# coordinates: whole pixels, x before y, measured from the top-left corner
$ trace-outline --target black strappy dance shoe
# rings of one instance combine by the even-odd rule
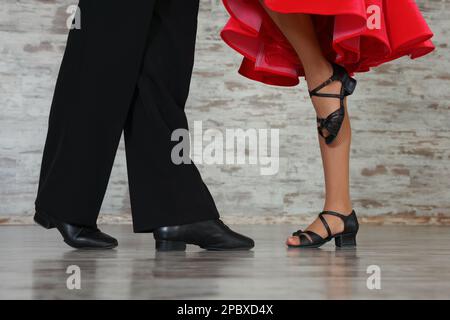
[[[344,101],[345,97],[351,95],[354,91],[358,82],[349,76],[345,68],[339,65],[333,63],[333,75],[327,80],[313,90],[309,91],[310,97],[314,96],[328,98],[335,98],[340,99],[340,108],[332,113],[325,119],[317,117],[318,131],[321,136],[325,139],[326,144],[331,144],[337,136],[345,117],[345,112]],[[340,94],[321,93],[319,91],[335,81],[340,81],[342,84]],[[326,137],[323,130],[327,130],[328,134]]]
[[[347,216],[333,211],[323,211],[318,215],[328,234],[327,238],[323,238],[314,232],[312,231],[305,231],[299,230],[291,235],[299,237],[301,245],[288,245],[289,247],[300,248],[318,248],[334,238],[337,247],[356,247],[356,236],[359,228],[359,224],[354,210],[352,210],[351,214]],[[343,220],[344,226],[343,232],[333,235],[324,215],[330,215],[338,217]]]

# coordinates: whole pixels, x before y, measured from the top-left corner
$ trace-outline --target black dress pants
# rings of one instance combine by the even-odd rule
[[[176,142],[171,142],[171,134],[176,129],[188,127],[184,109],[188,94],[193,65],[199,0],[145,0],[131,1],[109,0],[81,0],[79,4],[81,15],[81,29],[74,29],[70,31],[53,98],[36,202],[36,209],[65,222],[82,226],[95,227],[110,175],[122,132],[124,132],[129,185],[134,232],[150,232],[156,227],[191,223],[219,217],[214,201],[194,164],[175,165],[171,159],[171,151]]]

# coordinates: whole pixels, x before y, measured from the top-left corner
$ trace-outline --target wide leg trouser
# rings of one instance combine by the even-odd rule
[[[176,142],[171,142],[171,134],[175,129],[188,127],[184,108],[188,95],[193,65],[199,0],[141,0],[137,1],[103,0],[81,0],[79,4],[81,15],[81,30],[74,29],[70,31],[53,98],[35,208],[65,222],[84,226],[95,227],[110,175],[122,132],[124,132],[129,185],[134,232],[150,232],[157,227],[190,223],[219,218],[215,204],[195,165],[189,164],[175,165],[171,159],[171,151]]]

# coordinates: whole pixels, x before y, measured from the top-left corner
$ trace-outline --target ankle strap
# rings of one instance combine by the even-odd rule
[[[340,218],[344,221],[348,219],[348,218],[354,214],[354,210],[348,215],[344,215],[340,213],[334,211],[324,210],[326,211],[322,211],[319,215],[319,217],[322,217],[324,215],[330,215],[335,216]],[[322,218],[321,219],[322,221]]]
[[[331,237],[332,235],[331,229],[330,228],[326,220],[321,213],[320,215],[319,213],[319,217],[326,230],[328,234],[327,239]]]
[[[333,69],[333,73],[332,76],[317,87],[312,90],[309,91],[309,93],[310,97],[315,96],[328,98],[332,98],[343,99],[345,96],[345,91],[343,87],[342,88],[340,94],[338,94],[320,93],[319,91],[329,85],[333,82],[335,81],[339,81],[343,82],[344,74],[347,74],[346,70],[342,67],[334,63],[332,65]]]

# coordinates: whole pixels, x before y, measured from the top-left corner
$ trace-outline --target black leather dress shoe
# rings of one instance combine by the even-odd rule
[[[57,228],[63,237],[65,242],[70,246],[77,249],[110,249],[115,248],[118,244],[116,239],[102,232],[98,229],[92,228],[81,227],[62,222],[41,212],[36,212],[34,218],[35,222],[47,229]]]
[[[186,248],[186,244],[192,244],[197,245],[204,249],[209,250],[221,251],[230,250],[248,250],[254,247],[254,241],[247,237],[233,231],[220,220],[209,220],[190,224],[157,228],[152,232],[156,241],[156,250],[161,251],[184,251]]]

